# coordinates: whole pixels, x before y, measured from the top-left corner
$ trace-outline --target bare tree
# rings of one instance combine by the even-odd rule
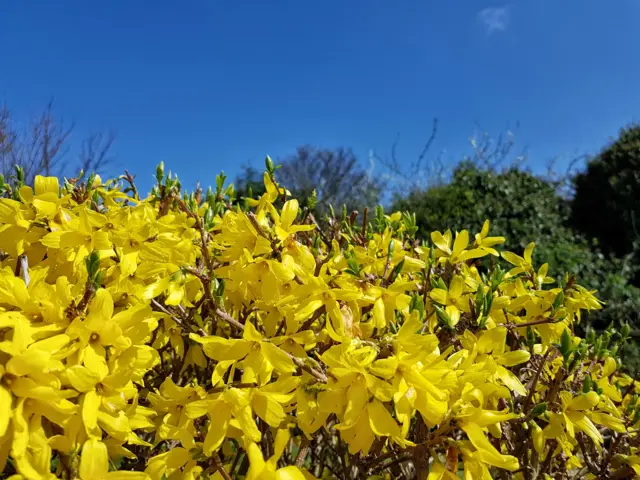
[[[17,164],[24,169],[26,182],[30,183],[36,175],[61,175],[68,172],[72,167],[86,171],[96,171],[105,167],[111,160],[108,154],[115,139],[114,133],[92,135],[83,142],[79,162],[63,162],[69,151],[69,143],[75,124],[66,124],[63,118],[55,115],[51,100],[41,113],[32,117],[22,126],[4,103],[0,108],[0,173],[7,176]]]
[[[80,165],[82,170],[86,172],[93,170],[98,171],[114,160],[110,155],[111,148],[116,138],[114,131],[110,131],[106,133],[100,132],[92,134],[83,141],[80,156]]]
[[[382,156],[373,151],[369,154],[371,163],[377,163],[383,167],[382,175],[389,191],[395,194],[405,194],[412,191],[423,190],[439,185],[447,181],[452,170],[451,166],[456,165],[458,161],[447,162],[451,167],[446,166],[444,160],[445,150],[441,151],[433,157],[429,156],[437,135],[439,123],[437,118],[433,118],[431,131],[419,154],[409,162],[398,160],[397,149],[399,142],[399,134],[391,147],[390,155]],[[485,169],[495,170],[505,166],[511,167],[520,165],[526,161],[527,157],[526,148],[514,156],[507,166],[506,162],[512,153],[515,146],[515,135],[509,130],[493,138],[485,131],[478,127],[476,132],[468,139],[474,153],[460,160],[472,162]]]
[[[325,213],[330,205],[338,209],[346,205],[349,212],[356,210],[362,211],[363,207],[374,207],[379,200],[381,192],[381,184],[372,177],[371,172],[366,170],[360,163],[351,149],[341,148],[334,149],[318,148],[310,146],[298,147],[295,154],[285,158],[280,161],[281,168],[277,170],[277,179],[299,198],[307,198],[315,189],[317,200],[317,211],[321,214]]]

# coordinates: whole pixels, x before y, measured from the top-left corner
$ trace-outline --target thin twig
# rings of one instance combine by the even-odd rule
[[[553,319],[546,316],[545,318],[538,320],[515,324],[516,323],[502,323],[497,325],[501,327],[512,328],[519,328],[538,325],[547,324],[553,324],[558,323],[564,320],[564,318],[557,319]]]
[[[224,480],[232,480],[232,477],[227,473],[217,452],[215,452],[212,457],[213,461],[214,464],[218,472],[220,473]]]
[[[190,331],[189,327],[184,323],[182,319],[178,318],[177,316],[173,314],[164,306],[155,299],[151,299],[151,303],[157,308],[161,311],[166,314],[177,324],[187,331]],[[197,327],[196,331],[202,336],[206,336],[208,334],[202,329]]]
[[[322,383],[327,383],[328,381],[327,376],[323,373],[305,364],[303,360],[286,351],[281,349],[293,362],[297,367],[305,371]],[[245,326],[218,306],[215,311],[216,315],[238,329],[244,331]]]

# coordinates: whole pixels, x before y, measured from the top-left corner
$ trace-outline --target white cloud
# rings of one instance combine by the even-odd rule
[[[496,32],[505,31],[509,24],[510,20],[510,13],[508,4],[501,7],[491,7],[481,10],[477,15],[478,21],[483,24],[486,29],[488,35]]]

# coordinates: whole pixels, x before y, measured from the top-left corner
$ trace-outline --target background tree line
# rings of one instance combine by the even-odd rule
[[[520,253],[530,241],[536,242],[535,259],[538,265],[549,263],[550,271],[559,276],[565,272],[575,275],[583,285],[598,291],[598,297],[606,303],[604,310],[589,314],[582,324],[601,332],[610,324],[630,323],[639,341],[627,347],[625,365],[632,373],[640,370],[640,125],[631,125],[622,129],[617,139],[589,158],[577,173],[554,174],[552,169],[542,176],[526,168],[526,152],[515,152],[513,135],[507,134],[493,140],[486,134],[472,140],[472,154],[447,169],[440,155],[428,161],[427,153],[436,134],[437,122],[434,122],[433,132],[415,161],[409,162],[396,158],[396,144],[387,157],[371,154],[384,171],[372,173],[348,149],[298,148],[294,154],[279,160],[278,178],[298,198],[304,200],[316,189],[317,202],[314,211],[317,218],[324,217],[332,204],[338,214],[344,204],[349,212],[373,208],[381,201],[392,211],[402,210],[416,213],[419,238],[427,239],[430,232],[436,230],[480,230],[485,219],[491,219],[493,234],[505,236],[510,249]],[[263,191],[261,172],[248,167],[237,180],[238,195],[260,195]]]
[[[315,217],[321,222],[334,207],[338,214],[345,205],[347,212],[372,210],[381,202],[389,209],[415,212],[419,238],[426,239],[432,230],[479,230],[486,218],[492,221],[492,233],[505,236],[511,250],[522,251],[529,241],[536,242],[535,259],[538,264],[547,262],[555,274],[569,272],[577,276],[582,284],[594,289],[606,304],[602,311],[590,314],[584,323],[601,331],[612,322],[617,325],[627,321],[640,332],[640,124],[624,127],[617,138],[595,155],[576,173],[538,175],[526,168],[526,152],[516,152],[513,135],[508,132],[494,139],[484,133],[471,139],[472,154],[455,162],[445,162],[441,155],[430,155],[438,125],[435,120],[430,136],[414,159],[397,158],[397,140],[385,156],[372,152],[367,162],[360,159],[348,148],[323,148],[302,145],[292,154],[279,159],[278,179],[303,203],[310,199]],[[0,105],[0,172],[6,180],[19,164],[24,170],[27,184],[37,175],[76,175],[78,171],[103,173],[114,161],[111,151],[116,136],[110,132],[100,132],[83,139],[78,156],[69,157],[69,144],[75,125],[64,122],[50,104],[23,124],[18,122],[5,104]],[[237,198],[262,195],[264,189],[261,169],[246,167],[236,180]],[[625,364],[631,371],[640,371],[640,333],[635,334],[639,342],[628,347]]]
[[[68,123],[55,112],[52,99],[41,111],[24,121],[17,119],[8,105],[4,102],[0,104],[0,174],[6,179],[15,173],[15,165],[20,166],[24,171],[26,183],[30,183],[37,174],[61,176],[67,174],[76,175],[79,171],[90,172],[102,172],[115,161],[111,153],[116,136],[114,132],[95,132],[81,140],[79,154],[70,157],[70,142],[75,130],[75,123]]]

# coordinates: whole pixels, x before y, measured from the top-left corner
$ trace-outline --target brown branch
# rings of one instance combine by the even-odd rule
[[[537,370],[532,380],[530,385],[528,394],[523,404],[522,410],[523,412],[527,409],[535,391],[539,378],[549,356],[551,349],[549,348],[543,357],[540,366]]]
[[[543,319],[526,322],[516,324],[514,323],[502,323],[497,325],[501,327],[512,328],[519,328],[538,325],[545,324],[553,324],[558,323],[564,320],[564,318],[557,319],[553,319],[548,317],[543,318]]]
[[[155,299],[151,299],[151,304],[167,315],[177,324],[181,327],[187,332],[192,330],[184,323],[182,319],[179,318],[171,312],[168,309]],[[201,335],[206,337],[207,333],[204,330],[198,327],[195,331]]]
[[[212,454],[212,459],[216,469],[220,473],[224,480],[232,480],[232,477],[227,473],[217,452],[214,452],[213,456]]]
[[[327,383],[328,381],[327,376],[323,373],[305,364],[303,360],[286,351],[281,349],[293,362],[297,367],[305,371],[322,383]],[[245,326],[218,306],[215,311],[216,315],[227,322],[240,330],[244,330]]]

